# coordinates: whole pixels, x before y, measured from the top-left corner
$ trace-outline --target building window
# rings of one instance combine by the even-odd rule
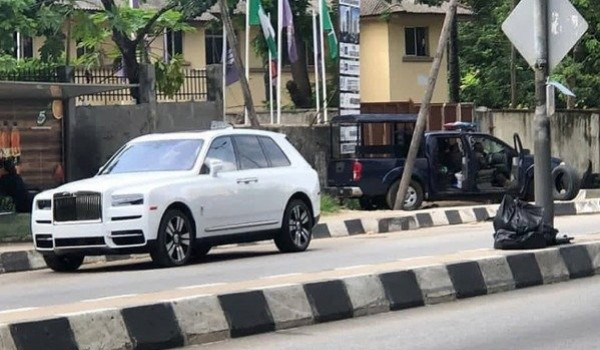
[[[95,51],[92,48],[83,46],[81,41],[76,41],[76,57],[79,58],[89,54],[91,54]]]
[[[183,55],[183,36],[181,31],[174,31],[168,30],[166,33],[166,38],[165,43],[167,48],[166,50],[167,56],[167,60],[177,55]]]
[[[29,58],[33,58],[33,41],[31,37],[24,36],[19,33],[15,32],[13,35],[13,57],[18,59]]]
[[[428,28],[424,27],[406,27],[405,30],[405,34],[406,56],[411,56],[426,57],[429,55],[428,48]]]
[[[223,38],[222,31],[207,30],[205,34],[205,47],[206,63],[207,65],[214,64],[220,64],[222,60]]]

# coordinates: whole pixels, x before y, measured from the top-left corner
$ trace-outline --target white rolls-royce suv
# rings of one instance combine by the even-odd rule
[[[234,243],[273,239],[281,252],[299,252],[307,249],[311,240],[313,227],[318,221],[320,213],[320,187],[317,173],[282,134],[253,130],[222,129],[200,132],[190,132],[148,135],[137,138],[126,144],[103,166],[95,177],[67,184],[55,189],[40,193],[34,198],[31,226],[36,250],[42,254],[48,266],[55,271],[73,271],[80,267],[86,255],[149,253],[156,264],[166,267],[184,265],[194,256],[207,254],[213,246]]]

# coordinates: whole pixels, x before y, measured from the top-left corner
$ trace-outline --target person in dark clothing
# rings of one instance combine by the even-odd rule
[[[0,195],[11,197],[15,205],[16,211],[20,213],[31,213],[32,205],[33,198],[29,193],[25,184],[21,176],[17,174],[16,169],[12,161],[8,160],[0,161]]]

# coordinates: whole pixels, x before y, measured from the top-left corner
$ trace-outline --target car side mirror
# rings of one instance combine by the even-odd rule
[[[211,177],[217,177],[220,172],[222,171],[223,167],[223,165],[221,161],[219,160],[211,160],[209,163],[210,171],[209,169]]]

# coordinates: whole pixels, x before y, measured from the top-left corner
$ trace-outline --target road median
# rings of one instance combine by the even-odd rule
[[[113,350],[159,348],[164,349],[210,342],[301,326],[358,317],[434,304],[592,276],[600,271],[600,242],[598,235],[579,240],[574,244],[532,251],[508,251],[478,250],[433,257],[414,258],[374,265],[359,266],[327,271],[226,284],[189,288],[138,296],[126,296],[90,303],[43,308],[34,312],[22,310],[3,312],[0,316],[0,343],[2,350],[61,349]]]

